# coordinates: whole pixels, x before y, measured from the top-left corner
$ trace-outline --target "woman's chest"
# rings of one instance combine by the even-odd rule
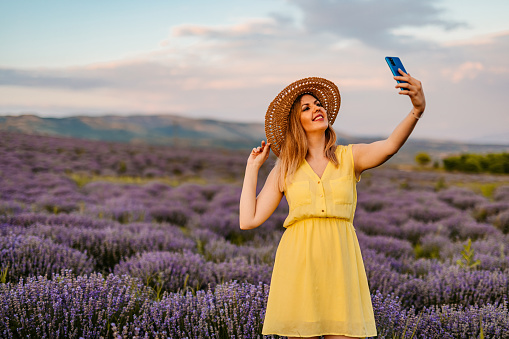
[[[325,159],[315,160],[311,160],[305,159],[306,163],[317,176],[317,177],[321,178],[323,175],[330,162],[327,158],[323,158]]]
[[[287,184],[285,194],[291,209],[301,206],[321,206],[333,204],[350,204],[354,203],[356,194],[354,178],[352,174],[343,170],[340,166],[337,169],[332,163],[328,163],[320,176],[314,171],[310,164],[304,163],[295,173],[291,182]]]

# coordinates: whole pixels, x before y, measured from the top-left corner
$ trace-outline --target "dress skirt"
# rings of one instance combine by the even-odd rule
[[[314,217],[300,220],[289,226],[283,234],[277,249],[262,332],[263,335],[275,334],[286,336],[307,337],[331,334],[363,338],[377,335],[369,287],[358,241],[353,224],[347,219]]]

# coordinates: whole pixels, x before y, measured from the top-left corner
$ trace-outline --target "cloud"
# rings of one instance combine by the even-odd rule
[[[185,25],[179,25],[172,28],[172,37],[195,37],[218,38],[242,38],[260,36],[269,36],[278,33],[278,30],[288,23],[283,20],[277,21],[273,18],[253,18],[234,25],[222,26]]]
[[[509,39],[509,30],[505,30],[503,31],[499,31],[472,37],[467,39],[453,41],[444,43],[445,46],[473,46],[490,45],[504,39]]]
[[[466,78],[471,79],[475,79],[484,69],[483,63],[477,62],[465,62],[457,67],[443,70],[442,73],[444,76],[450,78],[453,83],[457,83]]]
[[[505,31],[487,35],[483,35],[454,44],[449,43],[442,47],[442,52],[433,56],[435,60],[433,62],[440,66],[441,71],[440,73],[445,79],[455,83],[466,81],[475,80],[479,82],[479,86],[491,86],[495,84],[500,88],[503,88],[502,84],[507,85],[509,81],[509,64],[507,61],[507,55],[509,55],[509,31]]]
[[[411,44],[416,44],[415,39],[409,36],[394,34],[395,29],[407,27],[422,27],[431,25],[441,27],[446,30],[456,29],[466,24],[447,20],[441,18],[442,11],[435,6],[436,1],[380,0],[317,0],[313,1],[299,0],[289,0],[294,4],[299,7],[303,14],[302,25],[311,32],[327,32],[341,38],[354,38],[370,46],[385,49],[400,47],[409,48]],[[423,41],[419,41],[418,46],[423,47]]]

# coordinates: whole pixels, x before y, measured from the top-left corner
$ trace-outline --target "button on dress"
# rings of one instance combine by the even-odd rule
[[[336,151],[339,162],[339,168],[329,161],[321,178],[316,174],[305,159],[284,192],[289,205],[289,214],[284,223],[285,230],[277,248],[264,321],[262,331],[263,335],[275,334],[286,336],[304,337],[326,335],[341,335],[364,338],[377,335],[370,292],[363,261],[353,222],[357,200],[355,172],[353,164],[352,145],[344,146],[338,145]]]

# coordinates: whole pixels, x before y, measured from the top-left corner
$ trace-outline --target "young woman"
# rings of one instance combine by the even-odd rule
[[[253,149],[248,159],[240,201],[240,228],[246,230],[258,227],[274,212],[284,193],[289,205],[289,214],[283,225],[285,229],[277,249],[262,333],[286,336],[290,338],[307,337],[317,338],[323,334],[326,339],[341,338],[363,338],[377,335],[369,288],[355,229],[352,223],[357,200],[356,184],[365,170],[381,165],[397,152],[408,138],[425,109],[425,99],[420,81],[401,71],[394,79],[407,81],[396,85],[402,95],[409,95],[413,108],[387,139],[367,144],[336,145],[336,136],[332,126],[338,112],[341,101],[339,91],[332,82],[321,78],[305,78],[290,84],[271,103],[266,115],[265,128],[268,142],[262,141],[261,146]],[[269,155],[269,146],[278,158],[257,198],[256,187],[258,171]]]

